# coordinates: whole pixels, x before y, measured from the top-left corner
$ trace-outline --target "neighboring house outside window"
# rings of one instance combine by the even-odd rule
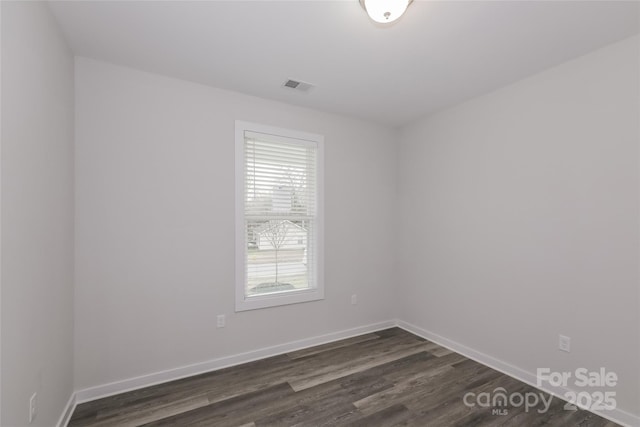
[[[324,298],[323,267],[323,201],[322,196],[323,136],[245,122],[236,121],[236,311],[247,310],[316,300]]]

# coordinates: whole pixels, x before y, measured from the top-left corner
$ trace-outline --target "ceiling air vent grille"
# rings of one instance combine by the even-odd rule
[[[306,92],[310,90],[310,89],[314,87],[312,84],[304,82],[291,79],[288,79],[283,85],[284,87],[297,90],[297,91]]]

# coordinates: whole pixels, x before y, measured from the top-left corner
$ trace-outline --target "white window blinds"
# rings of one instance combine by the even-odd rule
[[[256,296],[305,291],[316,287],[317,224],[317,157],[318,147],[316,142],[244,130],[244,196],[245,274],[244,293],[246,298]]]

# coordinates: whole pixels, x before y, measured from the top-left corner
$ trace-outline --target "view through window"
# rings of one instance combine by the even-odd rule
[[[242,225],[244,252],[242,292],[245,300],[257,297],[304,293],[318,288],[318,165],[319,141],[296,138],[286,135],[262,132],[242,129],[242,165],[243,171],[242,204],[243,216]]]

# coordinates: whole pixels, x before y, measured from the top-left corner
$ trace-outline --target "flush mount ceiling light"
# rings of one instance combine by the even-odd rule
[[[372,20],[378,23],[386,24],[395,21],[403,15],[408,6],[413,0],[359,0],[360,3]]]

